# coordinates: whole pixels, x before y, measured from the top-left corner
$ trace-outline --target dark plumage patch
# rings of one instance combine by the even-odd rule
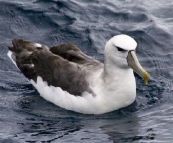
[[[12,44],[13,42],[13,47],[9,47],[9,51],[10,49],[14,54],[16,59],[16,63],[18,67],[21,71],[28,79],[32,79],[35,81],[37,80],[37,76],[41,76],[43,80],[47,82],[49,86],[50,85],[57,87],[61,87],[62,89],[67,91],[72,94],[76,95],[80,95],[84,91],[88,91],[89,93],[93,93],[92,92],[86,79],[92,72],[98,68],[103,67],[103,64],[91,58],[86,55],[79,49],[75,46],[71,44],[64,44],[56,46],[53,47],[49,49],[46,45],[41,45],[41,47],[37,47],[37,44],[33,43],[34,42],[25,41],[21,39],[13,39]]]

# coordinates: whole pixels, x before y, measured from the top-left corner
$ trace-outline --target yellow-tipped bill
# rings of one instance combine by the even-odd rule
[[[144,70],[140,64],[134,51],[129,51],[127,58],[127,62],[129,67],[130,67],[139,75],[143,78],[146,84],[148,84],[149,77],[147,72]]]

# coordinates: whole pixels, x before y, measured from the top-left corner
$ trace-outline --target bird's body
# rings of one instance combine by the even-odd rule
[[[127,58],[131,59],[132,54],[129,54],[131,50],[135,50],[137,44],[131,37],[124,35],[120,35],[114,37],[108,41],[105,47],[105,60],[104,64],[86,55],[79,49],[75,46],[71,44],[64,44],[56,46],[49,48],[47,46],[31,42],[26,41],[19,39],[14,39],[12,42],[14,47],[9,47],[10,51],[8,55],[24,75],[28,78],[38,91],[41,96],[59,106],[66,109],[82,113],[89,114],[99,114],[109,112],[129,105],[134,102],[136,95],[136,84],[134,75],[133,70],[128,66],[135,61],[127,63]],[[126,43],[122,42],[123,38],[126,40]]]

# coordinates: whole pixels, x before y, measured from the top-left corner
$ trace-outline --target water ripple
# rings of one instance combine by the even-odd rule
[[[173,140],[172,135],[172,115],[173,87],[172,83],[173,77],[173,68],[172,64],[173,56],[173,40],[173,14],[172,10],[173,2],[170,0],[160,1],[126,0],[122,1],[118,0],[109,0],[105,1],[91,0],[88,1],[84,0],[79,1],[75,0],[32,0],[28,1],[18,0],[1,0],[0,5],[0,44],[1,48],[0,53],[0,61],[1,65],[0,72],[0,125],[1,129],[0,134],[0,142],[72,142],[170,142]],[[16,38],[22,38],[36,42],[39,42],[51,46],[63,43],[72,43],[78,46],[85,53],[103,62],[104,60],[104,48],[106,41],[115,35],[121,33],[130,35],[137,41],[138,45],[136,52],[142,66],[149,72],[150,76],[149,85],[144,85],[143,80],[135,73],[137,85],[137,100],[130,106],[120,110],[102,115],[83,115],[62,109],[42,99],[36,91],[10,61],[6,55],[7,51],[7,46],[11,44],[11,39]]]

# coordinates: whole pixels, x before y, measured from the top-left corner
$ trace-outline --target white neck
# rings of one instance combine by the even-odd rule
[[[104,62],[104,66],[103,77],[105,82],[110,83],[111,83],[112,80],[115,81],[121,80],[130,74],[130,75],[133,74],[133,70],[127,65],[127,59],[126,61],[127,52],[122,53],[124,54],[118,55],[118,54],[115,48],[113,48],[110,46],[106,46],[105,51],[105,56],[104,54],[105,59]],[[116,53],[117,55],[114,54]]]
[[[115,48],[109,47],[111,46],[106,46],[105,51],[105,55],[104,68],[98,72],[95,72],[93,78],[92,78],[94,82],[93,82],[92,86],[95,93],[104,99],[102,102],[103,103],[109,107],[103,107],[109,111],[110,107],[113,109],[120,107],[124,107],[130,104],[135,100],[136,94],[136,84],[133,71],[127,64],[127,60],[126,59],[127,53],[118,53]]]

